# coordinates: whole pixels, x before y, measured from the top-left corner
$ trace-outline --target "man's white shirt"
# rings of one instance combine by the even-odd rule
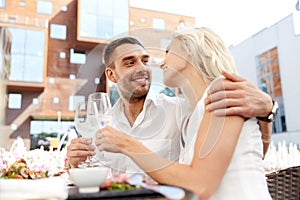
[[[116,128],[116,129],[125,133],[144,144],[147,148],[159,155],[169,160],[178,161],[180,152],[180,142],[182,126],[183,122],[190,110],[186,101],[181,98],[175,97],[169,97],[163,94],[158,94],[152,91],[149,91],[144,104],[143,109],[131,127],[124,112],[124,107],[121,99],[119,99],[113,107],[112,111],[113,115],[113,122],[112,127]],[[129,173],[141,173],[142,171],[131,159],[124,155],[120,154],[106,153],[105,151],[105,156],[110,158],[110,165],[114,172]]]

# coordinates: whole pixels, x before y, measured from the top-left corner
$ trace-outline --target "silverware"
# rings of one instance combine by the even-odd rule
[[[132,185],[137,185],[142,187],[146,189],[152,190],[159,193],[168,198],[171,199],[177,200],[182,199],[185,197],[185,191],[182,189],[178,187],[161,185],[149,185],[143,182],[143,178],[142,175],[138,174],[135,174],[133,175],[127,179],[127,183],[131,184]]]
[[[76,133],[78,138],[81,138],[82,136],[78,131],[75,125],[74,128],[74,129]]]

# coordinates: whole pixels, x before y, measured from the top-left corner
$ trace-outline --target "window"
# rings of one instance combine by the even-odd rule
[[[50,121],[33,120],[30,124],[30,134],[37,134],[45,132],[48,133],[55,133],[58,131],[56,130],[62,128],[62,132],[66,132],[68,129],[70,125],[71,127],[74,123],[71,121],[60,121],[62,122],[54,121]],[[62,124],[59,124],[60,123]]]
[[[256,66],[258,85],[260,89],[266,93],[267,93],[275,100],[276,100],[279,106],[279,110],[275,120],[273,124],[273,132],[276,133],[281,132],[285,132],[287,129],[285,121],[285,111],[283,101],[281,81],[280,72],[280,65],[279,67],[277,48],[274,48],[261,54],[257,56],[256,60]]]
[[[21,0],[20,5],[21,7],[25,7],[26,6],[26,2],[22,1]]]
[[[92,38],[96,38],[98,37],[97,35],[97,17],[94,15],[86,14],[82,14],[84,15],[80,15],[80,24],[81,22],[80,29],[80,36],[85,37]],[[99,39],[100,37],[99,35]]]
[[[22,100],[22,96],[21,94],[17,94],[11,93],[9,94],[8,95],[8,108],[11,109],[21,109]]]
[[[51,84],[55,84],[55,78],[53,77],[49,77],[48,82]]]
[[[185,28],[185,21],[183,20],[179,20],[177,27],[177,30],[181,30]]]
[[[73,121],[60,121],[62,122],[54,121],[50,121],[32,120],[30,123],[30,140],[31,140],[30,144],[30,149],[34,149],[39,148],[43,146],[45,150],[49,150],[50,144],[52,140],[57,138],[58,132],[62,133],[61,134],[61,138],[64,133],[69,132],[70,128],[74,126],[74,125]]]
[[[9,17],[8,19],[9,23],[13,23],[11,24],[16,23],[16,18],[14,17]]]
[[[114,35],[113,31],[114,33],[113,27],[114,29],[114,22],[112,17],[102,16],[98,16],[96,24],[97,24],[97,37],[104,39],[108,39],[112,37]]]
[[[153,18],[152,21],[152,27],[155,29],[159,29],[164,30],[165,28],[165,20],[160,18]]]
[[[59,54],[59,58],[66,58],[66,53],[64,52],[60,52]]]
[[[98,77],[97,76],[94,80],[95,85],[96,84],[100,84],[100,78]]]
[[[80,52],[76,52],[74,49],[70,49],[70,63],[77,64],[85,64],[86,62],[86,57],[85,53]]]
[[[33,98],[32,100],[32,104],[36,104],[35,105],[39,104],[39,99],[37,98]]]
[[[76,107],[77,104],[81,102],[84,102],[85,100],[85,96],[69,96],[69,109],[70,111],[74,111]]]
[[[54,39],[56,39],[65,40],[67,36],[67,29],[66,25],[55,24],[51,24],[50,27],[50,37]]]
[[[127,21],[120,18],[115,18],[113,22],[113,33],[111,34],[120,34],[124,33],[124,30],[128,30],[128,25]]]
[[[146,23],[146,18],[142,17],[141,19],[140,17],[140,22],[142,23]]]
[[[0,8],[5,8],[6,2],[6,0],[0,0]]]
[[[66,5],[63,5],[61,8],[61,9],[63,12],[67,12],[68,8]]]
[[[135,25],[135,21],[134,20],[130,20],[130,26],[134,26]]]
[[[41,0],[37,0],[37,13],[41,14],[45,14],[50,15],[52,14],[53,4],[52,2],[48,1]]]
[[[10,126],[12,131],[13,130],[14,131],[18,129],[18,125],[14,123],[13,122]]]
[[[53,97],[53,102],[54,104],[58,104],[60,100],[59,97]]]
[[[70,74],[69,77],[70,80],[75,80],[76,79],[76,75],[74,74]]]
[[[79,23],[80,29],[79,33],[80,37],[84,37],[100,39],[108,39],[113,37],[118,34],[123,33],[128,31],[129,17],[128,12],[128,1],[120,0],[109,0],[111,1],[103,0],[80,0],[80,7],[78,12],[80,13],[80,21]]]
[[[43,82],[44,76],[44,55],[45,39],[45,35],[44,31],[40,31],[30,30],[18,28],[13,28],[9,27],[8,29],[11,35],[11,65],[9,77],[9,80],[19,81],[38,82]]]

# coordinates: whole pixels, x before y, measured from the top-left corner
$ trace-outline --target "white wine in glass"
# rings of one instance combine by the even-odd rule
[[[89,110],[88,102],[81,102],[77,104],[75,111],[75,120],[74,118],[75,127],[78,132],[82,137],[87,138],[92,138],[94,143],[95,139],[95,132],[99,129],[97,121],[94,115],[90,114],[93,112]],[[81,168],[87,167],[91,167],[93,166],[92,159],[93,161],[92,157],[88,157],[86,161],[80,164],[79,167],[83,167]]]
[[[111,108],[112,108],[109,97],[107,93],[100,92],[96,92],[89,95],[88,100],[88,106],[90,107],[91,115],[94,115],[96,119],[98,129],[100,129],[106,126],[106,125],[110,125],[112,121],[112,115]],[[104,152],[100,152],[97,148],[96,153],[97,151],[97,157],[99,157],[100,161],[101,164],[105,165],[109,165],[110,160],[107,156],[106,157]]]

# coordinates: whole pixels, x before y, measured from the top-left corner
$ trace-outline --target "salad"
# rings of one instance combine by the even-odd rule
[[[10,179],[35,179],[44,178],[48,177],[48,172],[46,171],[47,172],[36,171],[30,170],[25,160],[23,159],[22,159],[15,161],[9,168],[5,169],[3,169],[2,174],[0,172],[1,178]]]
[[[100,186],[101,190],[111,190],[116,191],[114,190],[122,191],[136,189],[140,189],[141,187],[139,186],[131,185],[126,182],[128,178],[128,175],[124,174],[119,174],[115,176],[110,178],[106,179],[104,183]]]

